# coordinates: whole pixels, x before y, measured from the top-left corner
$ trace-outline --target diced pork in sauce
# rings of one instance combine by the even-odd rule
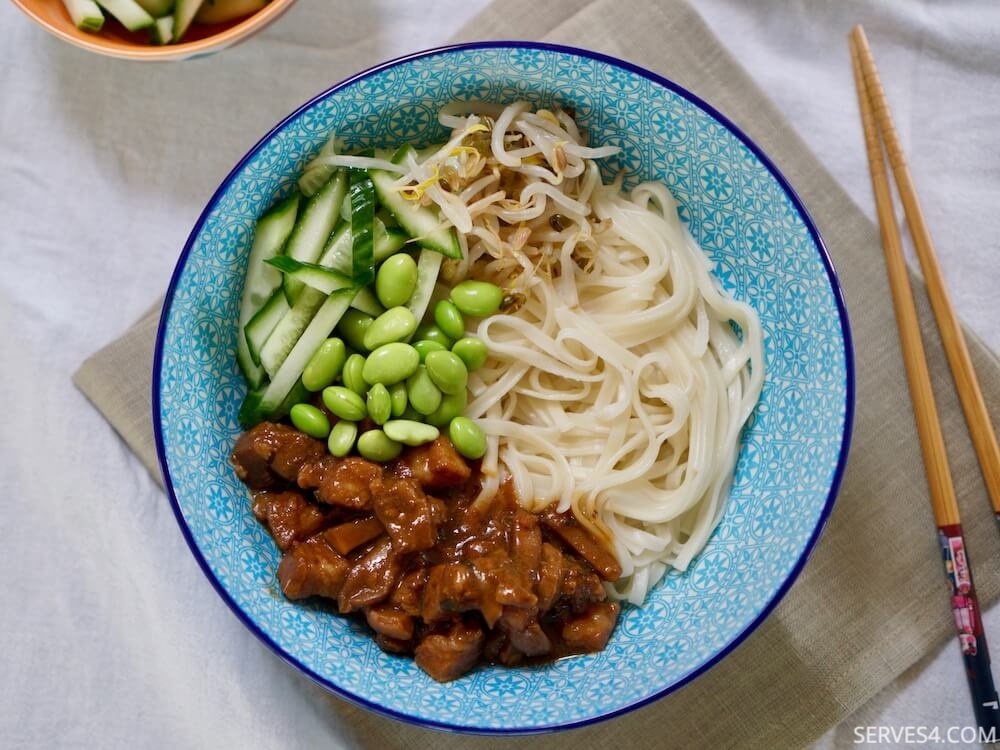
[[[409,450],[385,466],[357,457],[333,458],[321,443],[283,424],[263,423],[246,432],[236,444],[231,459],[237,475],[254,492],[253,513],[268,528],[284,556],[276,574],[284,595],[294,600],[317,596],[333,600],[341,614],[364,618],[383,651],[412,655],[419,667],[441,682],[457,679],[482,661],[511,665],[604,649],[618,619],[619,604],[607,601],[603,581],[614,581],[622,571],[613,555],[569,514],[531,514],[520,507],[509,483],[485,509],[473,504],[479,489],[478,469],[465,460],[445,437]]]

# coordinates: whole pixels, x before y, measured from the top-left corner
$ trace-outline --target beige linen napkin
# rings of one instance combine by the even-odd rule
[[[774,160],[797,189],[824,236],[843,283],[855,335],[858,381],[855,435],[848,471],[830,524],[800,580],[764,625],[727,659],[676,694],[611,722],[545,739],[545,747],[795,747],[809,743],[849,715],[950,636],[952,627],[921,461],[876,230],[694,12],[683,0],[655,3],[640,0],[564,0],[542,3],[532,0],[500,0],[474,20],[460,33],[461,40],[537,38],[589,48],[618,56],[661,73],[702,96],[739,124]],[[157,478],[158,472],[149,416],[150,370],[158,307],[118,340],[86,361],[74,379]],[[994,522],[921,285],[917,284],[922,324],[974,568],[984,605],[995,601],[1000,590],[1000,566]],[[377,717],[331,697],[328,704],[355,730],[357,744],[382,748],[508,747],[533,740],[473,739],[440,734]],[[972,337],[970,349],[991,413],[1000,413],[1000,363]],[[342,75],[375,61],[344,57]],[[862,142],[843,144],[862,152]]]

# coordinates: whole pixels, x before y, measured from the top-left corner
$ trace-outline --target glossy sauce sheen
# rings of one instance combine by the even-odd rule
[[[321,597],[335,601],[340,614],[364,618],[383,651],[413,655],[418,665],[439,682],[457,678],[481,662],[514,665],[603,649],[616,623],[620,605],[607,601],[602,581],[613,581],[622,573],[614,556],[568,514],[534,514],[521,509],[509,483],[485,509],[473,505],[479,488],[478,466],[468,464],[445,438],[407,451],[384,467],[358,457],[334,458],[326,453],[323,444],[283,424],[262,423],[243,435],[234,448],[232,462],[238,476],[254,491],[254,515],[267,526],[284,556],[276,574],[283,592],[290,599]]]

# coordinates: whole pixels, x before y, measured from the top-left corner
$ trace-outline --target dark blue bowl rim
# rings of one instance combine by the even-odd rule
[[[416,725],[445,731],[486,735],[531,735],[584,727],[628,713],[674,692],[704,673],[739,646],[764,621],[790,589],[806,564],[831,514],[845,471],[853,430],[855,403],[855,366],[852,334],[842,288],[823,240],[810,214],[784,175],[756,143],[728,118],[707,102],[669,79],[632,63],[597,52],[570,46],[531,41],[503,40],[446,45],[416,52],[381,63],[341,81],[299,107],[268,132],[232,169],[203,210],[180,255],[169,284],[157,330],[153,362],[152,405],[154,434],[158,460],[171,506],[183,536],[202,571],[218,594],[245,626],[275,654],[323,687],[350,702],[379,714]],[[166,458],[161,426],[160,387],[164,337],[175,290],[191,250],[209,215],[237,175],[252,157],[293,119],[342,88],[375,74],[416,59],[453,52],[494,48],[532,49],[584,57],[626,70],[664,87],[694,104],[723,125],[755,155],[777,181],[800,215],[823,263],[837,307],[844,345],[846,385],[844,430],[838,460],[828,495],[815,528],[794,567],[771,599],[752,621],[729,643],[702,665],[675,683],[641,700],[602,715],[568,723],[529,727],[497,728],[458,725],[438,722],[388,709],[350,692],[319,675],[287,652],[259,628],[231,597],[205,559],[195,541],[177,501]]]

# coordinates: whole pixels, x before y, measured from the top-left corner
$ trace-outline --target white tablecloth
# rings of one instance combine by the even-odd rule
[[[69,376],[85,357],[123,331],[163,291],[180,248],[204,203],[232,165],[273,123],[334,80],[323,68],[326,49],[355,45],[366,50],[357,67],[442,42],[484,5],[486,0],[343,2],[301,0],[280,22],[247,44],[207,60],[166,66],[143,66],[99,58],[54,40],[5,3],[0,8],[0,315],[0,393],[5,394],[0,431],[0,533],[8,569],[0,595],[0,747],[364,747],[366,743],[326,708],[315,690],[257,643],[216,596],[188,552],[163,495],[99,415],[72,386]],[[1000,135],[1000,6],[990,0],[960,3],[701,0],[697,7],[870,216],[873,210],[846,44],[848,28],[860,20],[868,31],[957,308],[993,349],[1000,352]],[[972,722],[957,646],[950,642],[867,708],[822,739],[819,747],[853,747],[856,724],[962,726]],[[1000,607],[986,613],[987,632],[1000,644]],[[872,273],[883,273],[881,257],[872,257]]]

